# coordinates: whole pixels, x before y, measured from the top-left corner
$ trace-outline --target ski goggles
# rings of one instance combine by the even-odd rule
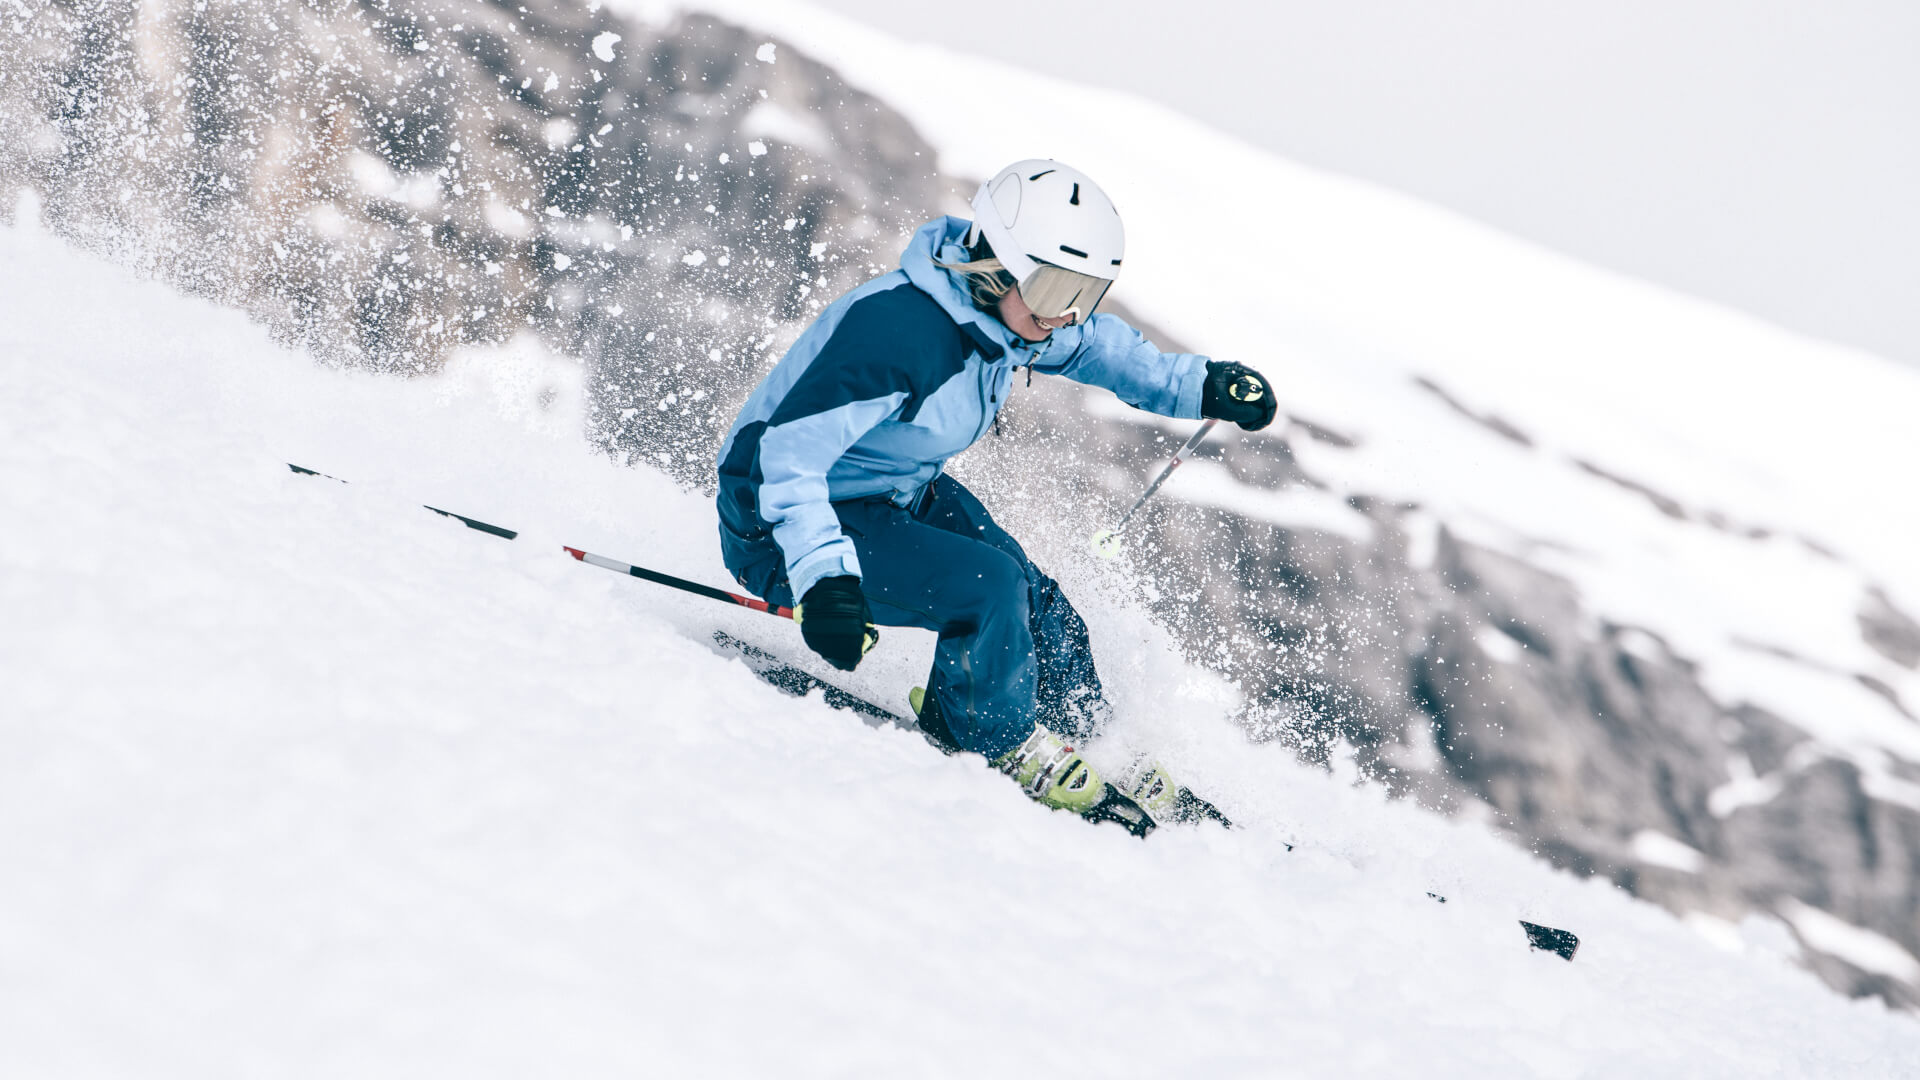
[[[1034,258],[1034,271],[1016,285],[1022,300],[1034,314],[1044,319],[1058,319],[1072,314],[1074,323],[1084,323],[1093,313],[1113,281],[1071,270]]]

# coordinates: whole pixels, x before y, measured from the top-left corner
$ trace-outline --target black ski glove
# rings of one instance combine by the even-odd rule
[[[1260,430],[1272,423],[1277,411],[1277,402],[1267,380],[1251,368],[1232,362],[1208,361],[1201,408],[1202,417],[1232,421],[1248,431]]]
[[[805,643],[837,669],[852,671],[877,641],[879,636],[857,576],[837,576],[823,579],[810,588],[795,611],[795,619],[800,625]]]

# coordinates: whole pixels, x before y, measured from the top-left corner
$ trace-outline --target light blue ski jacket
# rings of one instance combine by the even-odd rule
[[[902,256],[900,268],[840,296],[820,314],[749,397],[721,449],[718,460],[720,529],[727,566],[735,572],[777,543],[796,599],[825,577],[860,574],[859,560],[830,503],[882,495],[901,507],[910,505],[950,458],[983,437],[1006,400],[1018,365],[1103,387],[1138,408],[1173,417],[1199,418],[1207,357],[1161,352],[1116,315],[1098,314],[1082,325],[1055,330],[1044,343],[1028,343],[972,303],[963,276],[934,264],[964,262],[968,221],[948,216],[920,227]]]

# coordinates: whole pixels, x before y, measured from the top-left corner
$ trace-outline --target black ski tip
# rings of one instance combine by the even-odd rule
[[[1520,920],[1520,924],[1526,933],[1531,948],[1553,953],[1569,961],[1573,959],[1579,944],[1579,938],[1571,932]]]
[[[327,474],[289,462],[287,465],[292,472],[298,475],[312,476],[343,482]]]
[[[494,525],[435,507],[423,507],[437,514],[460,521],[469,528],[509,540],[515,539],[519,535],[516,531]]]

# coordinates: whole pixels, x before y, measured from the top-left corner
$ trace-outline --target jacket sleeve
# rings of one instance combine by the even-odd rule
[[[1208,358],[1198,354],[1163,353],[1117,315],[1097,314],[1079,331],[1078,342],[1060,342],[1073,345],[1064,360],[1042,359],[1034,365],[1041,372],[1061,375],[1082,383],[1107,388],[1124,401],[1140,409],[1175,418],[1199,419]]]
[[[770,426],[761,438],[760,465],[763,479],[758,494],[759,514],[772,525],[774,537],[784,556],[794,597],[798,600],[820,580],[837,575],[862,576],[855,547],[844,534],[830,502],[827,472],[859,438],[895,413],[908,396],[904,390],[879,397],[847,403]]]
[[[783,554],[794,596],[801,599],[823,577],[862,574],[855,547],[842,531],[830,500],[829,473],[850,447],[880,424],[916,412],[921,401],[962,368],[962,357],[951,322],[925,294],[905,283],[853,301],[775,408],[760,441],[758,507]]]

